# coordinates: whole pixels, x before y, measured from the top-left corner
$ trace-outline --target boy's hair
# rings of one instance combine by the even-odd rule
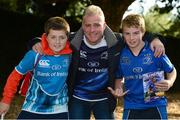
[[[68,35],[70,31],[70,27],[68,23],[64,18],[56,16],[57,17],[52,17],[48,19],[45,23],[44,28],[45,33],[48,35],[49,34],[49,30],[51,29],[56,30],[64,30],[66,33]]]
[[[87,7],[84,12],[83,17],[86,16],[97,15],[101,17],[103,21],[105,21],[105,17],[103,12],[101,8],[99,6],[93,5],[91,5]]]
[[[140,27],[142,32],[145,32],[146,30],[145,25],[145,21],[143,17],[141,15],[137,14],[130,14],[126,16],[122,21],[121,27],[123,31],[124,26],[129,27],[137,27],[135,28]]]

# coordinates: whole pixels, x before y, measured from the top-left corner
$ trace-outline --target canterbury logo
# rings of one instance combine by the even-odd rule
[[[40,66],[42,66],[46,67],[50,65],[49,62],[49,60],[40,60],[39,63]]]
[[[86,59],[87,59],[87,54],[86,56],[87,52],[86,51],[82,51],[81,49],[80,53],[80,57]]]

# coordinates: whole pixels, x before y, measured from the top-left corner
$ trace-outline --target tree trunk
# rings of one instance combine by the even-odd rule
[[[106,22],[111,29],[116,32],[119,32],[120,28],[121,20],[125,11],[126,11],[128,7],[134,0],[92,0],[92,3],[101,7],[104,12],[106,20]]]

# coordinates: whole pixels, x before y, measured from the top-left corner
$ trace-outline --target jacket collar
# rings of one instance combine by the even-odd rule
[[[105,39],[107,43],[108,48],[110,48],[115,45],[118,41],[115,35],[111,29],[107,26],[106,27],[104,33]],[[78,51],[80,48],[80,46],[82,42],[84,33],[82,29],[82,26],[76,33],[75,37],[72,39],[71,43]]]
[[[107,43],[108,47],[109,48],[110,48],[115,45],[118,41],[113,31],[107,26],[106,27],[104,33],[105,39]]]

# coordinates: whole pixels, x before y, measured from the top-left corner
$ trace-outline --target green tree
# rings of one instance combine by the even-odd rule
[[[127,10],[128,6],[132,4],[135,0],[0,0],[0,3],[1,7],[4,6],[3,8],[24,13],[29,13],[40,16],[47,16],[47,17],[51,16],[60,15],[58,16],[70,17],[76,20],[77,22],[81,22],[82,14],[86,6],[92,4],[99,5],[103,10],[105,14],[107,24],[115,31],[119,31],[119,27],[124,13]],[[156,0],[156,2],[161,2],[165,3],[164,7],[159,8],[157,7],[158,10],[160,14],[163,13],[167,13],[176,7],[179,11],[179,0]],[[138,1],[142,2],[145,0],[140,0]],[[179,18],[179,13],[178,16]]]
[[[172,36],[178,38],[180,38],[180,32],[179,30],[180,22],[178,10],[179,8],[178,7],[176,8],[174,7],[173,9],[169,9],[168,12],[166,9],[156,6],[155,6],[151,8],[150,12],[148,12],[145,16],[146,23],[147,29],[148,31],[153,32],[158,32],[164,35],[165,36]],[[175,9],[177,10],[177,11],[173,13],[172,10]]]
[[[118,31],[121,21],[121,19],[124,13],[128,7],[134,0],[82,0],[36,0],[1,0],[0,3],[0,4],[4,6],[4,8],[9,9],[13,11],[16,11],[24,13],[29,13],[40,16],[47,16],[47,17],[56,15],[63,16],[67,16],[73,18],[74,16],[76,21],[77,19],[77,22],[81,22],[82,14],[86,6],[92,4],[99,5],[103,10],[105,14],[107,23],[114,31]]]

